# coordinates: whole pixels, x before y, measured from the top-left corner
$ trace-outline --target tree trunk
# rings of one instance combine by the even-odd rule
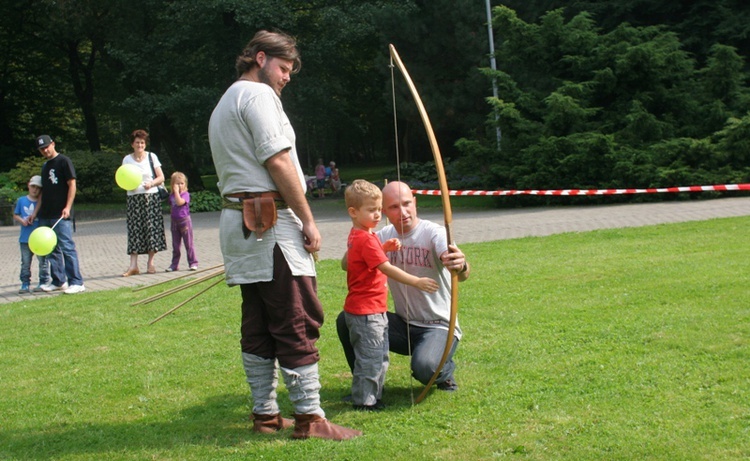
[[[0,171],[6,171],[14,167],[17,161],[23,158],[27,155],[27,151],[20,151],[14,147],[16,143],[7,115],[9,111],[5,109],[5,96],[3,91],[0,95],[0,154],[3,154],[0,158]]]
[[[85,125],[85,132],[89,147],[92,152],[97,152],[101,150],[101,145],[96,114],[94,108],[94,87],[92,74],[96,59],[96,49],[93,45],[88,58],[88,62],[84,65],[78,52],[78,41],[68,41],[66,45],[69,61],[69,69],[74,92],[78,101],[83,114]]]
[[[401,149],[399,153],[400,159],[399,158],[400,163],[409,163],[411,160],[411,150],[410,148],[411,138],[409,135],[409,126],[408,122],[404,124],[404,128],[402,134],[402,144]]]
[[[174,126],[170,118],[166,115],[158,115],[151,123],[151,144],[158,147],[157,154],[166,154],[170,160],[175,171],[179,171],[185,174],[188,180],[190,191],[196,191],[205,190],[200,173],[196,167],[184,141],[184,136],[182,136]],[[164,171],[167,182],[172,172]]]

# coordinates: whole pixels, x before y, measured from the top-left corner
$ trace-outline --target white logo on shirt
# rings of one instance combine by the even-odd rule
[[[33,212],[35,208],[35,204],[33,203],[31,203],[27,206],[22,206],[23,211],[24,213],[24,217],[27,217],[34,213]]]
[[[49,174],[49,178],[53,185],[54,184],[58,184],[58,179],[56,175],[55,176],[55,171],[54,169],[50,169]]]

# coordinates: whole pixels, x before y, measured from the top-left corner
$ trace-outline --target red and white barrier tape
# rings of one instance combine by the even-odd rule
[[[499,196],[522,195],[555,196],[586,196],[609,195],[641,194],[662,193],[697,192],[720,191],[750,191],[750,183],[734,184],[699,186],[687,186],[660,188],[649,188],[639,189],[635,188],[623,189],[572,189],[550,190],[500,190],[492,191],[470,190],[453,190],[449,191],[449,195],[454,196]],[[441,190],[413,190],[412,192],[417,195],[441,195]]]

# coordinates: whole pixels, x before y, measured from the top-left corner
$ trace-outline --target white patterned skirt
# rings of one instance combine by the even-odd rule
[[[128,237],[127,254],[147,254],[151,252],[165,251],[167,247],[161,203],[157,193],[127,195],[127,233]]]

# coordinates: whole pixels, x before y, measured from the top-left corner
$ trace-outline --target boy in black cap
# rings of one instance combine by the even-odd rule
[[[42,135],[37,138],[36,146],[39,151],[47,160],[43,165],[41,174],[43,194],[31,219],[39,217],[40,226],[53,227],[58,239],[58,244],[48,258],[50,264],[51,282],[41,287],[45,292],[62,291],[67,294],[73,294],[85,291],[82,277],[80,271],[76,248],[72,236],[71,212],[76,192],[76,174],[71,160],[67,157],[58,153],[55,148],[55,143],[49,135]]]

